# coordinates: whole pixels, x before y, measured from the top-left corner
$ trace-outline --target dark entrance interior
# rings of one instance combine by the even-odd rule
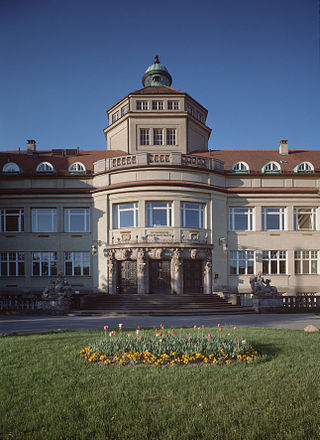
[[[202,260],[183,260],[183,287],[184,293],[200,293],[203,291],[202,280],[203,277],[202,272]]]
[[[170,265],[170,261],[164,260],[150,260],[150,293],[162,294],[163,293],[167,294],[171,293],[171,286]]]
[[[118,261],[118,282],[117,284],[119,293],[128,294],[137,294],[137,265],[136,261]]]

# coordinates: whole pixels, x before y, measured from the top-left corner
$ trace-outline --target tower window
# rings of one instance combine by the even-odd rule
[[[117,112],[113,114],[112,117],[112,123],[116,122],[119,118],[119,113]]]
[[[121,116],[123,116],[129,112],[129,104],[125,105],[125,106],[121,108]]]
[[[168,110],[178,110],[179,108],[179,101],[168,101]]]
[[[148,129],[140,129],[140,145],[149,145],[150,143],[150,130]]]
[[[163,110],[164,106],[163,105],[163,101],[152,101],[152,110]]]
[[[136,109],[139,110],[147,110],[148,108],[148,101],[137,101],[136,104]]]

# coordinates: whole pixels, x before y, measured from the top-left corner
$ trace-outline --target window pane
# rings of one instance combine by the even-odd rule
[[[269,272],[269,266],[268,261],[263,261],[263,274],[268,274]]]
[[[267,213],[266,224],[267,229],[280,229],[280,219],[279,215],[268,215]]]
[[[134,226],[134,215],[133,211],[120,211],[120,223],[119,227],[127,227]]]
[[[71,277],[72,273],[72,262],[67,262],[69,261],[65,262],[65,271],[66,275],[70,275]]]
[[[19,230],[19,218],[18,214],[16,215],[7,215],[6,220],[6,231],[9,232],[18,232]]]

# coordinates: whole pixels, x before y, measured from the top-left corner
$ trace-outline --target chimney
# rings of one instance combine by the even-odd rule
[[[36,151],[36,141],[34,140],[27,140],[27,154],[29,155],[33,155]]]
[[[288,140],[280,140],[279,150],[279,154],[282,155],[288,155]]]

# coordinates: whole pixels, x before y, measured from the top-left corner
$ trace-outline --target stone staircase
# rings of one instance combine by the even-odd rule
[[[172,295],[138,295],[134,294],[100,295],[84,297],[80,308],[71,310],[70,314],[78,316],[102,316],[106,315],[111,316],[122,316],[126,315],[137,316],[180,316],[230,314],[255,313],[251,307],[245,307],[231,304],[216,294],[209,295],[199,294],[185,294],[180,296]]]

